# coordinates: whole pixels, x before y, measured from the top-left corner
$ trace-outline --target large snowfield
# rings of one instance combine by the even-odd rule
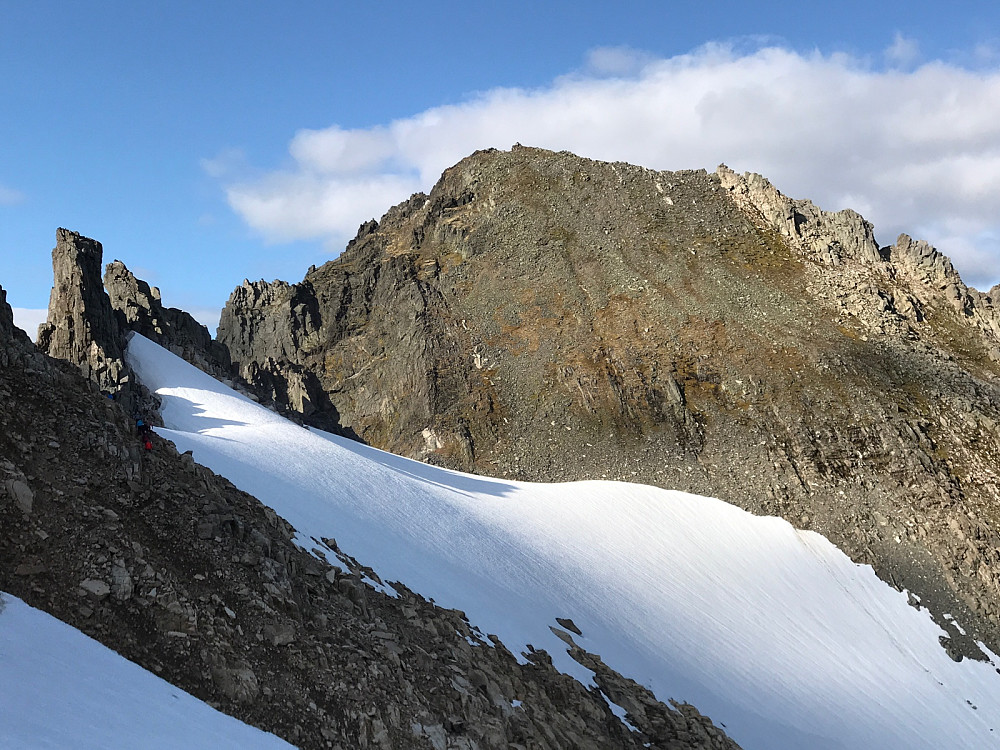
[[[461,609],[483,633],[496,633],[515,654],[530,645],[550,651],[557,667],[587,682],[592,675],[568,657],[565,644],[551,632],[557,617],[571,618],[585,634],[575,640],[615,669],[650,688],[658,698],[691,702],[747,749],[970,748],[1000,747],[1000,676],[990,663],[951,660],[937,641],[943,632],[926,613],[910,606],[905,595],[880,582],[869,567],[856,565],[824,538],[772,517],[755,517],[720,500],[624,483],[531,484],[469,476],[422,464],[294,425],[233,391],[137,334],[130,342],[128,356],[140,379],[163,399],[161,436],[273,508],[293,525],[306,549],[323,537],[334,537],[341,549],[374,569],[384,581],[398,581],[443,606]]]
[[[110,750],[115,748],[233,750],[291,748],[287,743],[224,714],[129,661],[70,626],[8,594],[0,593],[0,746],[6,750],[66,750]]]

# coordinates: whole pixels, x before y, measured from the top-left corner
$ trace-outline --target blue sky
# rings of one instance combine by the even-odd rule
[[[245,277],[299,281],[308,266],[336,256],[361,222],[375,216],[416,189],[428,190],[441,170],[476,148],[526,143],[666,169],[730,167],[762,173],[792,197],[809,197],[826,209],[854,207],[874,222],[879,242],[889,245],[900,230],[930,240],[953,257],[967,281],[985,289],[1000,279],[1000,12],[995,3],[781,3],[561,2],[467,3],[211,2],[0,2],[0,281],[14,307],[43,308],[51,285],[50,252],[58,225],[101,240],[107,261],[117,258],[161,289],[166,303],[209,317]]]

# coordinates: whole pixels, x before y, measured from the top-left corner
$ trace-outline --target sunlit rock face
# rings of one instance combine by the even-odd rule
[[[728,170],[663,172],[529,148],[478,152],[446,171],[428,195],[416,195],[361,229],[341,257],[309,272],[299,284],[248,282],[233,292],[218,332],[238,371],[265,384],[266,398],[329,416],[376,447],[467,471],[537,480],[624,479],[721,497],[754,512],[781,515],[797,525],[822,531],[859,562],[872,563],[884,578],[915,592],[942,613],[960,612],[988,642],[998,645],[1000,556],[994,522],[1000,514],[1000,462],[1000,323],[994,295],[965,287],[943,254],[904,235],[891,246],[878,245],[871,225],[854,211],[825,212],[810,202],[787,197],[762,177]],[[953,631],[955,649],[974,654],[976,646]],[[321,387],[329,406],[312,389],[307,400],[295,380]]]

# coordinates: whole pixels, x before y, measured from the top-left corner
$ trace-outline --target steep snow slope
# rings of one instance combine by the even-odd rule
[[[342,550],[373,567],[384,580],[401,582],[442,605],[462,609],[484,633],[496,633],[515,653],[529,644],[550,651],[557,666],[586,680],[589,674],[567,656],[564,645],[549,629],[557,617],[571,617],[585,634],[576,641],[617,670],[649,687],[661,699],[688,700],[719,723],[745,748],[925,748],[994,746],[1000,727],[1000,676],[989,663],[951,661],[937,642],[942,630],[865,567],[856,565],[819,534],[797,531],[781,519],[754,517],[719,500],[629,484],[602,482],[544,485],[495,480],[449,472],[295,426],[227,388],[140,336],[133,336],[127,356],[143,382],[163,398],[164,436],[279,512],[296,528],[305,547],[322,537],[335,537]]]
[[[78,750],[117,748],[211,749],[290,748],[287,743],[215,710],[199,700],[132,663],[64,623],[8,594],[0,594],[0,747],[9,749],[74,748]]]

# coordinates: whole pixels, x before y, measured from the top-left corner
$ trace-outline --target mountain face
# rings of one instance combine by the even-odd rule
[[[527,657],[545,647],[554,666],[586,683],[606,684],[599,665],[578,655],[577,643],[658,696],[684,697],[700,707],[747,750],[843,749],[924,750],[991,747],[1000,724],[1000,681],[995,662],[952,661],[938,639],[944,634],[929,616],[815,532],[797,530],[782,519],[755,516],[720,500],[624,482],[528,483],[463,474],[386,453],[343,438],[305,429],[248,400],[142,337],[132,337],[126,354],[141,381],[161,397],[164,428],[157,433],[261,500],[294,526],[298,540],[337,538],[337,548],[371,565],[385,581],[401,581],[410,589],[465,612],[475,627],[469,646],[486,647],[482,633],[495,633],[511,650]],[[606,696],[630,713],[643,710],[611,690]]]
[[[643,733],[625,730],[600,694],[557,672],[543,651],[521,664],[504,648],[470,649],[468,620],[401,587],[395,600],[367,585],[374,572],[326,544],[345,574],[296,546],[291,528],[267,508],[159,439],[151,453],[140,451],[130,419],[136,411],[155,421],[157,400],[139,385],[123,354],[131,331],[141,333],[279,410],[394,452],[465,471],[532,480],[623,479],[719,497],[756,513],[782,515],[798,527],[814,529],[935,612],[952,658],[981,657],[976,640],[1000,651],[1000,486],[1000,287],[983,294],[964,285],[945,255],[904,235],[888,248],[877,245],[870,225],[852,211],[829,213],[783,195],[760,176],[718,172],[657,172],[532,149],[477,153],[447,171],[429,195],[417,195],[361,229],[344,254],[295,284],[246,282],[232,293],[215,342],[189,315],[162,306],[158,293],[115,261],[101,278],[101,244],[64,229],[57,232],[52,299],[37,351],[16,328],[0,292],[0,588],[63,619],[213,705],[302,746],[400,747],[733,747],[729,740],[691,707],[665,705],[625,676],[602,670],[596,679]],[[531,710],[510,711],[515,697]]]
[[[0,341],[16,343],[22,346],[28,343],[28,338],[23,331],[16,327],[14,323],[12,310],[6,299],[6,292],[0,287]]]
[[[225,377],[230,369],[228,353],[223,346],[213,340],[207,328],[195,320],[190,314],[175,308],[166,308],[162,305],[158,289],[135,277],[121,261],[117,260],[107,265],[103,279],[103,284],[120,330],[136,332],[191,362],[204,371],[216,376]],[[95,286],[100,287],[98,282],[90,280]]]
[[[807,201],[788,199],[760,176],[719,171],[660,172],[527,148],[478,152],[447,171],[429,195],[417,195],[362,228],[341,257],[309,272],[300,284],[247,282],[235,290],[222,314],[218,337],[237,372],[267,399],[340,424],[376,447],[466,471],[531,480],[622,479],[720,497],[756,513],[781,515],[800,528],[814,529],[937,612],[955,658],[978,655],[975,638],[1000,647],[1000,490],[995,473],[1000,462],[1000,287],[984,294],[965,286],[947,258],[925,243],[901,235],[889,248],[877,245],[870,224],[853,211],[824,212]],[[967,638],[950,625],[945,613],[970,624]]]
[[[62,350],[69,362],[44,355],[13,326],[11,312],[0,292],[0,589],[54,615],[213,706],[303,747],[416,748],[446,747],[635,748],[646,746],[727,750],[737,746],[691,706],[657,701],[647,689],[602,665],[599,658],[578,648],[578,656],[594,668],[603,691],[630,708],[633,732],[614,715],[602,694],[555,670],[544,650],[521,662],[500,643],[473,649],[471,626],[461,611],[443,609],[398,584],[396,599],[374,589],[375,572],[340,552],[331,538],[309,553],[293,541],[294,530],[270,509],[157,437],[152,451],[141,450],[121,389],[105,397],[107,371],[121,375],[113,384],[135,383],[135,372],[103,342],[127,340],[130,325],[151,325],[163,344],[217,368],[182,318],[158,310],[144,287],[114,263],[107,269],[114,302],[99,285],[100,244],[61,230],[54,256],[57,275],[50,314],[49,341],[72,341],[75,348]],[[61,263],[67,248],[87,248],[75,265]],[[87,346],[61,328],[95,335]],[[91,317],[96,309],[107,326],[98,331]],[[128,407],[153,408],[152,402],[136,402]],[[118,284],[132,291],[119,296]]]
[[[132,404],[132,380],[123,361],[124,333],[117,324],[109,299],[100,282],[103,248],[99,242],[62,228],[57,231],[57,244],[52,253],[54,277],[47,322],[39,327],[37,341],[39,349],[54,357],[77,363],[84,375],[94,382],[106,393],[118,394]]]

